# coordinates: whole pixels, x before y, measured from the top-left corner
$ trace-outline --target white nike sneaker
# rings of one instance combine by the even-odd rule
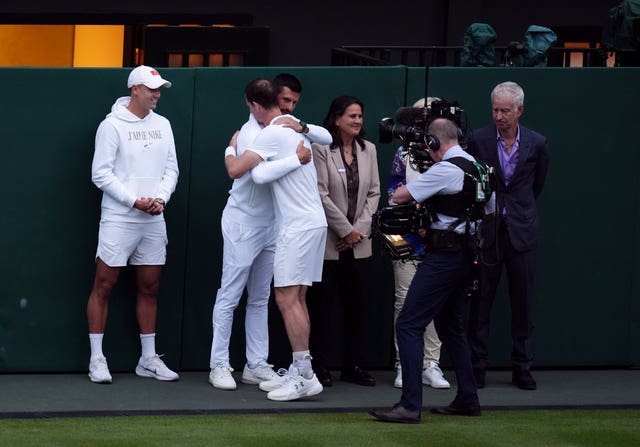
[[[237,386],[235,381],[231,374],[234,370],[228,364],[220,363],[216,367],[212,369],[209,375],[209,382],[213,387],[224,390],[235,390]]]
[[[247,363],[244,368],[242,373],[241,382],[247,384],[260,384],[261,382],[268,381],[281,378],[273,369],[273,365],[265,363],[262,363],[254,368],[250,368]]]
[[[423,370],[422,375],[422,384],[430,386],[437,389],[450,389],[450,383],[445,379],[442,371],[439,367],[437,363],[430,361],[428,367]]]
[[[95,383],[112,383],[112,377],[109,371],[106,359],[104,356],[102,356],[91,359],[89,365],[89,371],[88,375],[91,381]]]
[[[278,388],[269,392],[267,396],[268,399],[276,401],[289,401],[298,399],[304,397],[316,395],[323,391],[322,385],[314,374],[311,379],[307,379],[303,376],[299,375],[297,368],[291,367],[287,376],[282,385]]]
[[[136,367],[135,372],[138,376],[152,378],[162,381],[175,381],[179,379],[179,375],[167,367],[165,363],[161,360],[159,355],[155,355],[145,359],[141,357]]]

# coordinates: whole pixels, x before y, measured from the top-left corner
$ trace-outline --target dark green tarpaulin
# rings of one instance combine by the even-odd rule
[[[640,0],[625,0],[615,7],[609,10],[608,16],[603,28],[602,40],[602,44],[611,49],[616,50],[636,50],[640,48]]]
[[[465,32],[463,42],[463,47],[460,59],[460,66],[466,67],[477,66],[496,66],[494,45],[497,38],[497,34],[489,24],[483,23],[474,23],[469,26]]]
[[[513,66],[518,67],[547,67],[547,52],[558,39],[555,33],[550,29],[546,27],[537,25],[531,25],[524,34],[524,41],[522,44],[522,52],[513,56],[511,60]]]

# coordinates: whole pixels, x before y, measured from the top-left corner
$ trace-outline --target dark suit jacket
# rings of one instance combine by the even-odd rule
[[[538,232],[538,215],[536,201],[543,188],[549,165],[549,150],[547,141],[544,136],[521,125],[520,132],[519,158],[516,168],[508,186],[505,183],[497,151],[497,131],[494,124],[471,132],[467,152],[477,158],[494,167],[496,182],[495,188],[497,196],[497,211],[500,216],[502,208],[506,208],[507,220],[511,242],[514,248],[519,251],[527,251],[536,247]],[[485,247],[491,246],[495,241],[495,221],[493,216],[486,218],[482,225],[482,231]]]

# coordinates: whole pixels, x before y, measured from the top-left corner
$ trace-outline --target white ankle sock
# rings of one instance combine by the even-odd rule
[[[307,379],[312,379],[313,375],[312,363],[311,362],[312,358],[309,350],[293,352],[293,365],[299,370],[300,374]]]
[[[95,334],[97,333],[89,333],[90,346],[91,354],[91,360],[100,357],[104,357],[102,349],[102,344],[104,333]]]
[[[143,359],[148,359],[146,358],[152,357],[156,355],[155,344],[155,332],[150,334],[140,334],[141,346],[142,350],[141,355]]]

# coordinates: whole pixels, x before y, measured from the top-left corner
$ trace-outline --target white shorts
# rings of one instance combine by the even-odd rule
[[[296,285],[312,285],[312,282],[319,282],[322,278],[322,271],[327,231],[325,226],[314,229],[282,234],[278,237],[274,262],[274,287],[282,287]]]
[[[164,265],[166,261],[166,246],[168,241],[166,231],[165,221],[160,221],[149,223],[139,223],[100,221],[99,236],[96,258],[100,258],[104,263],[111,267],[123,267],[128,263],[132,265]]]

